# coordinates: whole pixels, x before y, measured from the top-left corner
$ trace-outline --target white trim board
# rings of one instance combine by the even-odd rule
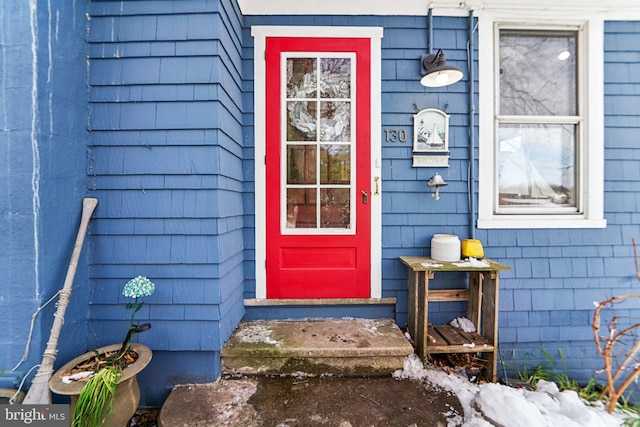
[[[371,184],[372,194],[370,198],[371,210],[371,298],[381,298],[382,293],[381,274],[382,241],[381,236],[382,223],[381,142],[381,40],[384,30],[380,27],[319,27],[255,26],[250,30],[254,39],[254,102],[255,198],[255,255],[256,299],[266,299],[266,211],[265,213],[266,197],[264,186],[266,171],[264,159],[266,154],[265,116],[266,112],[266,88],[265,81],[266,63],[265,54],[267,37],[352,37],[369,38],[371,42],[371,170]],[[374,194],[377,187],[378,195]]]
[[[540,0],[533,2],[526,0],[416,0],[373,1],[367,0],[325,0],[312,2],[296,0],[238,0],[242,15],[365,15],[388,16],[415,16],[426,15],[430,7],[434,15],[441,16],[467,16],[470,11],[497,11],[532,13],[540,12],[581,14],[585,13],[600,14],[607,20],[633,20],[640,19],[640,5],[637,0]]]

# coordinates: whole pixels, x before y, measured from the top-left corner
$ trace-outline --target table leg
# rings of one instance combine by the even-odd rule
[[[417,344],[417,335],[418,317],[417,319],[418,309],[418,273],[413,271],[409,270],[409,278],[408,301],[408,325],[407,325],[409,333],[413,339]]]
[[[483,358],[487,360],[487,376],[490,381],[495,382],[497,378],[498,333],[497,325],[498,321],[498,315],[499,303],[498,299],[499,279],[499,273],[495,271],[484,273],[483,284],[484,302],[482,306],[482,316],[481,335],[487,339],[494,347],[494,352],[483,354]]]
[[[481,333],[481,313],[483,296],[482,275],[480,272],[469,272],[469,298],[467,311],[468,311],[467,315],[468,319],[472,321],[478,333]]]
[[[429,278],[427,272],[419,272],[419,275],[417,279],[418,298],[417,314],[417,331],[416,342],[418,349],[418,355],[424,363],[426,362],[428,351],[427,353],[428,337],[428,282]]]

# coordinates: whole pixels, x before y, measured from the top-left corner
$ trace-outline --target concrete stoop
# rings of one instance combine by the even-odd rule
[[[241,322],[221,352],[223,374],[263,375],[304,373],[308,374],[359,375],[384,375],[403,368],[404,358],[415,351],[393,319],[333,319],[331,320],[265,320]]]

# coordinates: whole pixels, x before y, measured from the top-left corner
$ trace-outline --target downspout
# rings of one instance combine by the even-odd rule
[[[433,34],[433,15],[431,6],[429,6],[427,18],[428,34],[428,54],[432,54],[433,52],[432,46]]]
[[[468,28],[469,32],[468,45],[468,62],[469,84],[469,138],[470,142],[469,153],[468,184],[470,222],[469,226],[471,239],[475,239],[476,229],[475,177],[475,147],[476,143],[475,138],[475,104],[474,100],[475,88],[474,61],[474,50],[473,37],[475,29],[474,22],[474,9],[469,10],[469,23]]]

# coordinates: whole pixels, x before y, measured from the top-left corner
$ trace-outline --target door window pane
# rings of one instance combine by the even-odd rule
[[[351,150],[349,145],[321,145],[320,150],[320,184],[350,184],[350,156]]]
[[[286,209],[287,217],[287,228],[317,228],[317,220],[316,189],[302,188],[289,188],[287,191],[287,205]]]
[[[336,102],[330,101],[328,102],[320,102],[320,140],[325,142],[334,141],[342,142],[351,140],[351,117],[350,102]]]
[[[575,145],[576,131],[574,125],[501,124],[499,128],[497,157],[499,201],[499,206],[521,206],[533,209],[576,206],[575,164],[576,158]]]
[[[500,33],[499,63],[500,103],[500,115],[572,116],[577,115],[577,31],[554,32],[503,30]]]
[[[316,145],[287,145],[287,184],[316,184]]]
[[[314,141],[317,139],[316,102],[298,101],[287,102],[287,141]]]
[[[350,228],[350,192],[348,188],[320,188],[321,210],[321,228]]]
[[[351,97],[351,60],[348,58],[321,58],[320,92],[322,98],[345,98],[347,99]]]
[[[286,64],[286,89],[288,98],[315,98],[317,93],[317,72],[316,70],[317,58],[288,58]]]

